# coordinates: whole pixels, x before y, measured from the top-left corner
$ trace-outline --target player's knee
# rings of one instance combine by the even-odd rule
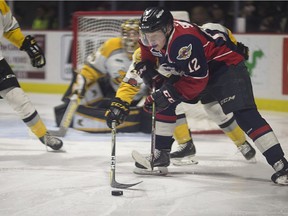
[[[28,117],[35,112],[35,109],[29,98],[24,92],[21,88],[17,87],[14,87],[1,91],[1,95],[13,109],[21,118],[22,119],[24,119]]]
[[[218,102],[215,101],[210,103],[204,104],[203,103],[204,108],[208,115],[217,125],[221,125],[227,122],[233,118],[233,114],[231,113],[227,114],[227,115],[223,112],[222,108]]]

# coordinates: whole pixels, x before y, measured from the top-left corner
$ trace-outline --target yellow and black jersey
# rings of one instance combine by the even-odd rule
[[[116,38],[112,38],[106,41],[97,51],[93,53],[88,56],[81,71],[81,74],[92,83],[97,81],[100,77],[107,76],[111,77],[110,82],[115,91],[118,89],[119,85],[123,79],[132,61],[129,57],[126,52],[123,48],[122,42],[122,38],[118,37]]]
[[[21,31],[21,30],[17,21],[14,16],[13,16],[9,7],[5,1],[4,0],[0,0],[0,31],[1,37],[3,36],[13,44],[17,47],[20,48],[23,42],[25,37]],[[1,53],[1,59],[3,58]]]

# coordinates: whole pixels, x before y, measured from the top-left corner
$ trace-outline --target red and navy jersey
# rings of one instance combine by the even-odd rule
[[[141,51],[141,57],[142,61],[149,61],[160,64],[163,67],[169,68],[169,70],[174,71],[174,75],[179,75],[180,79],[173,85],[176,89],[185,99],[190,100],[196,97],[199,93],[203,91],[207,84],[209,76],[209,73],[213,73],[213,70],[217,70],[217,68],[213,68],[215,64],[212,62],[221,62],[227,65],[235,65],[244,60],[243,56],[237,52],[237,45],[230,38],[228,33],[218,28],[202,28],[199,26],[184,21],[174,20],[174,28],[168,40],[167,46],[163,50],[159,51],[154,50],[152,47],[147,47],[140,43]],[[213,23],[210,27],[215,27]],[[223,30],[227,30],[224,26]],[[210,65],[213,65],[212,69]],[[172,67],[175,70],[171,70]]]

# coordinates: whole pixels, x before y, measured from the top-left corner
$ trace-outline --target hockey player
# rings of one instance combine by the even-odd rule
[[[204,90],[218,100],[225,114],[232,112],[237,122],[244,132],[253,140],[257,147],[275,171],[271,178],[272,181],[277,184],[288,185],[288,164],[281,146],[271,127],[262,117],[258,111],[255,103],[252,88],[251,80],[244,62],[244,58],[233,38],[229,38],[230,32],[224,33],[216,28],[217,24],[211,24],[212,28],[207,27],[203,28],[196,25],[174,19],[170,11],[160,7],[152,7],[145,10],[140,20],[141,57],[144,64],[141,70],[143,74],[147,74],[151,71],[145,69],[150,65],[155,65],[157,60],[164,67],[168,67],[177,78],[177,79],[170,80],[154,93],[147,97],[145,105],[148,110],[154,101],[159,116],[169,111],[168,107],[174,107],[178,102],[192,100],[199,96]],[[170,143],[162,143],[158,146],[156,142],[157,153],[154,158],[162,162],[162,166],[169,166],[169,154],[171,147]]]
[[[186,115],[182,107],[184,103],[179,103],[176,108],[171,109],[171,106],[167,109],[165,114],[161,113],[161,116],[156,114],[156,143],[157,147],[161,143],[169,143],[171,146],[174,141],[172,134],[179,144],[179,149],[171,154],[171,158],[178,160],[176,163],[178,165],[190,163],[191,158],[188,158],[195,155],[196,151],[188,126]],[[117,125],[122,124],[129,112],[129,107],[133,97],[139,90],[139,86],[150,78],[143,77],[140,70],[136,68],[142,68],[141,53],[140,48],[135,51],[133,58],[133,62],[116,93],[115,97],[112,101],[110,108],[106,113],[106,118],[107,124],[111,129],[112,121],[116,121]],[[226,115],[224,114],[220,105],[215,99],[210,99],[209,103],[204,104],[207,113],[219,126],[236,145],[247,160],[252,159],[255,155],[255,150],[246,140],[244,132],[240,128],[235,120],[232,113]],[[153,68],[148,69],[154,71],[156,86],[158,89],[171,75],[170,71],[166,68],[159,66],[158,71]],[[155,166],[158,166],[158,161],[155,161]],[[149,80],[146,84],[150,85]],[[186,159],[183,160],[184,157],[189,157]],[[198,99],[193,102],[198,102]]]
[[[91,132],[110,132],[105,123],[104,119],[105,112],[110,103],[110,99],[114,97],[115,93],[127,71],[132,59],[133,52],[139,47],[138,41],[139,37],[139,19],[128,19],[121,24],[121,36],[108,39],[96,50],[88,56],[80,71],[72,81],[70,87],[65,94],[64,97],[68,98],[73,94],[77,94],[80,99],[81,97],[81,104],[74,115],[73,128],[84,131]],[[135,128],[135,124],[139,124],[138,119],[140,108],[130,115],[131,119],[131,124],[125,124],[119,131],[123,130],[127,132]],[[138,100],[142,99],[142,96],[147,94],[143,88],[143,92],[136,96],[134,105],[136,105]],[[79,124],[77,123],[79,118],[86,119]]]
[[[44,144],[55,150],[59,150],[63,144],[61,140],[48,134],[47,129],[45,125],[41,119],[37,111],[28,97],[21,88],[16,77],[11,68],[4,58],[1,52],[0,54],[0,96],[5,99],[10,106],[11,106],[24,122],[30,129],[40,140]],[[38,45],[33,37],[29,35],[25,37],[22,32],[19,26],[17,21],[11,13],[10,9],[4,0],[0,0],[0,8],[1,12],[0,17],[1,20],[0,25],[1,36],[3,36],[8,40],[14,45],[27,53],[30,57],[32,66],[39,68],[45,66],[45,58],[43,53],[41,49]]]

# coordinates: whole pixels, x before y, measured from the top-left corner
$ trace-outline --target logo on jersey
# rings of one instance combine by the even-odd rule
[[[189,58],[191,56],[192,52],[192,44],[187,45],[189,46],[185,46],[181,48],[180,49],[178,52],[178,56],[175,58],[178,60],[185,60]]]
[[[133,87],[137,86],[137,82],[136,79],[132,78],[131,78],[126,82],[129,84],[133,86]]]

